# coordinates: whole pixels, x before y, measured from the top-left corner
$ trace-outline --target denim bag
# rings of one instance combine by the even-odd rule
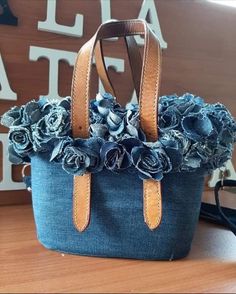
[[[208,105],[199,97],[189,94],[178,97],[174,95],[159,97],[161,52],[158,40],[144,20],[128,20],[126,21],[111,21],[101,25],[94,36],[80,49],[74,69],[71,98],[50,102],[43,98],[38,101],[32,101],[21,107],[15,107],[2,116],[1,123],[9,127],[9,159],[16,164],[31,162],[31,183],[27,178],[27,184],[32,186],[33,207],[38,239],[47,248],[61,252],[81,255],[158,260],[171,260],[185,257],[189,252],[199,215],[205,174],[224,164],[232,155],[236,129],[236,123],[226,108],[221,104]],[[105,68],[101,43],[102,38],[125,36],[136,90],[140,105],[127,104],[125,108],[116,103],[114,91]],[[89,100],[91,66],[94,50],[98,72],[105,88],[110,94],[98,94],[95,100]],[[140,56],[133,38],[135,34],[142,34],[145,40],[143,62],[140,61]]]

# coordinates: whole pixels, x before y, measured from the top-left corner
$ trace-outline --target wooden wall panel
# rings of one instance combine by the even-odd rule
[[[174,93],[181,94],[187,91],[198,94],[210,102],[218,101],[223,102],[232,112],[236,117],[236,105],[235,101],[236,85],[236,8],[222,6],[214,4],[205,0],[155,0],[163,36],[168,45],[167,49],[163,51],[163,64],[161,90],[161,94],[167,94]],[[100,0],[57,0],[57,20],[59,24],[73,25],[76,13],[84,14],[84,34],[82,38],[70,37],[37,30],[37,22],[46,19],[47,0],[9,0],[10,7],[18,19],[18,27],[0,25],[0,50],[12,89],[17,92],[18,97],[17,104],[22,104],[31,99],[48,93],[48,61],[44,59],[34,62],[29,61],[29,46],[36,46],[77,52],[81,45],[89,39],[101,22]],[[118,97],[123,102],[131,96],[133,88],[123,42],[114,43],[109,41],[105,41],[105,50],[106,56],[125,58],[126,72],[121,74],[109,71],[118,93]],[[142,2],[141,0],[111,0],[111,17],[119,19],[134,18],[138,16]],[[72,67],[61,61],[59,73],[59,93],[63,96],[69,95],[72,75]],[[25,191],[4,192],[0,191],[0,200],[2,204],[28,201],[28,197]],[[0,114],[17,103],[0,100]],[[93,85],[93,94],[95,94],[97,82],[94,78]],[[20,180],[19,172],[14,172],[14,176]],[[7,131],[0,126],[0,133]],[[0,151],[0,161],[2,156]]]

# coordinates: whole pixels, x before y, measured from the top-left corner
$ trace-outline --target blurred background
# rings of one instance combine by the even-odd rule
[[[236,104],[235,100],[236,88],[236,1],[184,0],[33,0],[0,0],[0,115],[14,105],[21,105],[32,99],[43,95],[55,99],[70,95],[72,73],[77,50],[92,36],[100,23],[112,18],[116,19],[145,18],[159,37],[163,51],[162,70],[161,95],[175,93],[179,95],[188,92],[201,96],[208,102],[222,102],[228,107],[234,116],[236,116]],[[124,40],[115,40],[103,41],[105,55],[110,77],[115,87],[118,101],[123,104],[131,99],[136,100]],[[22,166],[12,166],[7,159],[7,130],[0,125],[0,205],[30,203],[31,197],[21,182],[21,172]],[[102,89],[94,70],[91,96],[95,95],[98,89]],[[142,49],[142,39],[137,36],[136,41]],[[203,194],[206,200],[212,196],[211,192]],[[230,204],[236,207],[235,201],[229,198]],[[206,191],[209,190],[206,180]]]

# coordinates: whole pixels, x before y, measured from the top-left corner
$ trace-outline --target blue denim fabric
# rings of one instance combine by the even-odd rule
[[[108,170],[92,175],[92,190],[91,221],[87,230],[82,233],[78,232],[73,225],[72,212],[73,176],[66,173],[58,163],[49,162],[49,154],[33,155],[31,159],[32,170],[33,207],[38,239],[47,248],[63,252],[74,254],[96,256],[159,260],[171,260],[185,257],[189,252],[195,229],[198,220],[205,173],[201,170],[190,173],[175,173],[165,174],[162,181],[163,201],[163,214],[161,226],[152,232],[144,222],[143,215],[142,182],[135,173],[125,170],[119,174],[115,174]]]

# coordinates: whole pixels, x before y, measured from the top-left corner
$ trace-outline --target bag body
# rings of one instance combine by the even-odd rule
[[[157,260],[171,260],[185,257],[189,252],[195,229],[198,220],[204,179],[204,170],[193,172],[167,174],[162,181],[163,214],[160,226],[155,230],[150,230],[144,222],[143,215],[142,182],[135,173],[123,172],[117,175],[106,170],[93,175],[92,179],[91,220],[89,226],[83,233],[79,233],[74,226],[72,217],[73,197],[73,176],[65,173],[61,166],[55,163],[50,163],[48,156],[36,155],[31,158],[32,176],[32,191],[33,207],[38,239],[47,248],[73,254],[109,257],[118,257]]]

